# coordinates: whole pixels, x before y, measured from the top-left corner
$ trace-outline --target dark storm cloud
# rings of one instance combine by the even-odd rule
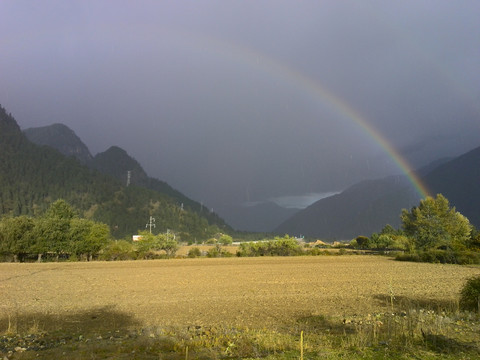
[[[338,190],[363,178],[384,175],[399,171],[378,144],[353,120],[331,105],[302,80],[303,76],[348,104],[397,149],[415,149],[422,142],[422,153],[405,153],[415,165],[477,146],[479,130],[480,26],[477,21],[480,5],[477,1],[404,1],[396,3],[380,1],[273,1],[139,1],[5,1],[0,3],[0,103],[10,111],[24,128],[60,122],[72,128],[94,152],[102,151],[114,144],[122,147],[139,160],[150,174],[165,180],[194,198],[215,207],[234,202],[256,201],[279,196]]]

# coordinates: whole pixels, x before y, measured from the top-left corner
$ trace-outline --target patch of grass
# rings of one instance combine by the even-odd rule
[[[84,319],[75,329],[68,325],[54,326],[45,322],[44,327],[52,330],[36,338],[36,344],[46,344],[45,348],[29,348],[28,336],[16,335],[17,343],[12,344],[11,348],[0,347],[0,354],[15,352],[15,359],[62,358],[89,359],[165,359],[175,360],[186,359],[299,359],[381,359],[436,358],[445,359],[480,358],[480,341],[477,336],[480,331],[480,318],[477,314],[463,312],[443,313],[422,309],[412,309],[405,311],[361,315],[341,318],[322,315],[307,315],[298,318],[294,323],[286,324],[275,329],[270,328],[256,329],[213,326],[166,327],[154,326],[143,328],[131,321],[124,314],[111,312],[106,317],[119,316],[117,330],[103,326],[92,326],[92,313],[83,313],[64,320],[65,324],[75,319]],[[53,320],[44,317],[43,321]],[[24,350],[13,350],[20,348],[24,346]]]

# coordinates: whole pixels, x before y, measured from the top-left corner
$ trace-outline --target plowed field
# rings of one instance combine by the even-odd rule
[[[18,264],[0,263],[0,317],[4,324],[8,316],[26,314],[66,316],[78,313],[96,312],[101,320],[102,312],[112,311],[127,315],[144,325],[211,325],[222,324],[234,326],[263,327],[288,322],[300,317],[319,314],[349,316],[354,314],[386,311],[391,301],[416,304],[435,303],[447,306],[457,301],[459,291],[465,279],[480,272],[478,267],[400,262],[377,256],[320,256],[316,257],[194,259],[183,259],[116,262]]]

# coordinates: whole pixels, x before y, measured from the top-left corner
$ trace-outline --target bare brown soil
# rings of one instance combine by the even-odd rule
[[[293,320],[312,315],[348,316],[388,311],[391,301],[422,307],[434,306],[452,306],[458,299],[459,291],[466,278],[480,274],[480,267],[400,262],[377,256],[316,256],[318,257],[183,259],[116,262],[17,264],[0,263],[0,332],[5,330],[7,318],[33,313],[37,316],[71,317],[75,321],[73,314],[88,314],[89,320],[101,319],[102,313],[119,313],[134,319],[131,324],[189,326],[224,325],[263,328],[287,323]]]

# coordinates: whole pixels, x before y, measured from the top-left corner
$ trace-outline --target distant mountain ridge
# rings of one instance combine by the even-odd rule
[[[346,240],[361,235],[369,235],[374,231],[378,230],[388,223],[395,227],[400,224],[399,216],[401,208],[415,206],[421,198],[405,176],[392,176],[383,179],[371,180],[365,180],[350,187],[339,194],[322,199],[302,210],[276,228],[274,232],[282,234],[286,233],[297,236],[301,235],[320,238],[326,240]]]
[[[64,124],[54,124],[53,125],[36,128],[30,128],[24,131],[31,141],[40,145],[47,145],[57,150],[67,156],[73,156],[89,167],[118,180],[122,184],[126,186],[128,173],[130,173],[129,185],[133,186],[137,186],[156,191],[176,200],[179,206],[200,213],[211,222],[226,225],[224,221],[215,213],[203,209],[201,204],[189,198],[173,188],[167,183],[157,179],[149,177],[140,164],[123,149],[117,146],[112,146],[104,152],[99,153],[92,157],[88,148],[76,134]]]
[[[104,152],[103,152],[96,155],[89,164],[89,166],[113,177],[121,181],[126,184],[127,182],[127,175],[130,170],[130,184],[141,184],[146,182],[148,176],[139,163],[124,150],[116,146],[112,146]]]
[[[219,217],[216,213],[205,210],[203,205],[189,198],[163,181],[148,176],[140,164],[124,150],[116,146],[112,146],[104,152],[98,154],[89,162],[89,166],[103,173],[111,176],[126,184],[127,182],[128,173],[131,175],[129,181],[131,186],[138,186],[159,192],[168,196],[175,200],[182,206],[196,212],[201,212],[203,216],[212,221],[218,223],[224,223],[224,220]]]
[[[83,163],[87,163],[93,159],[92,155],[87,147],[75,133],[70,128],[63,124],[55,124],[47,126],[34,128],[29,128],[23,131],[27,138],[35,144],[49,146],[56,149],[66,156],[73,156]]]
[[[348,240],[360,235],[368,236],[374,232],[379,232],[387,223],[395,227],[400,226],[400,213],[403,208],[409,209],[418,205],[420,197],[406,176],[398,176],[381,179],[364,181],[352,186],[339,194],[328,198],[322,199],[296,214],[277,227],[274,232],[295,235],[301,234],[328,240]],[[422,182],[432,194],[442,193],[458,211],[467,217],[474,226],[480,227],[480,147],[453,159],[443,159],[435,162],[423,168],[418,171]]]

